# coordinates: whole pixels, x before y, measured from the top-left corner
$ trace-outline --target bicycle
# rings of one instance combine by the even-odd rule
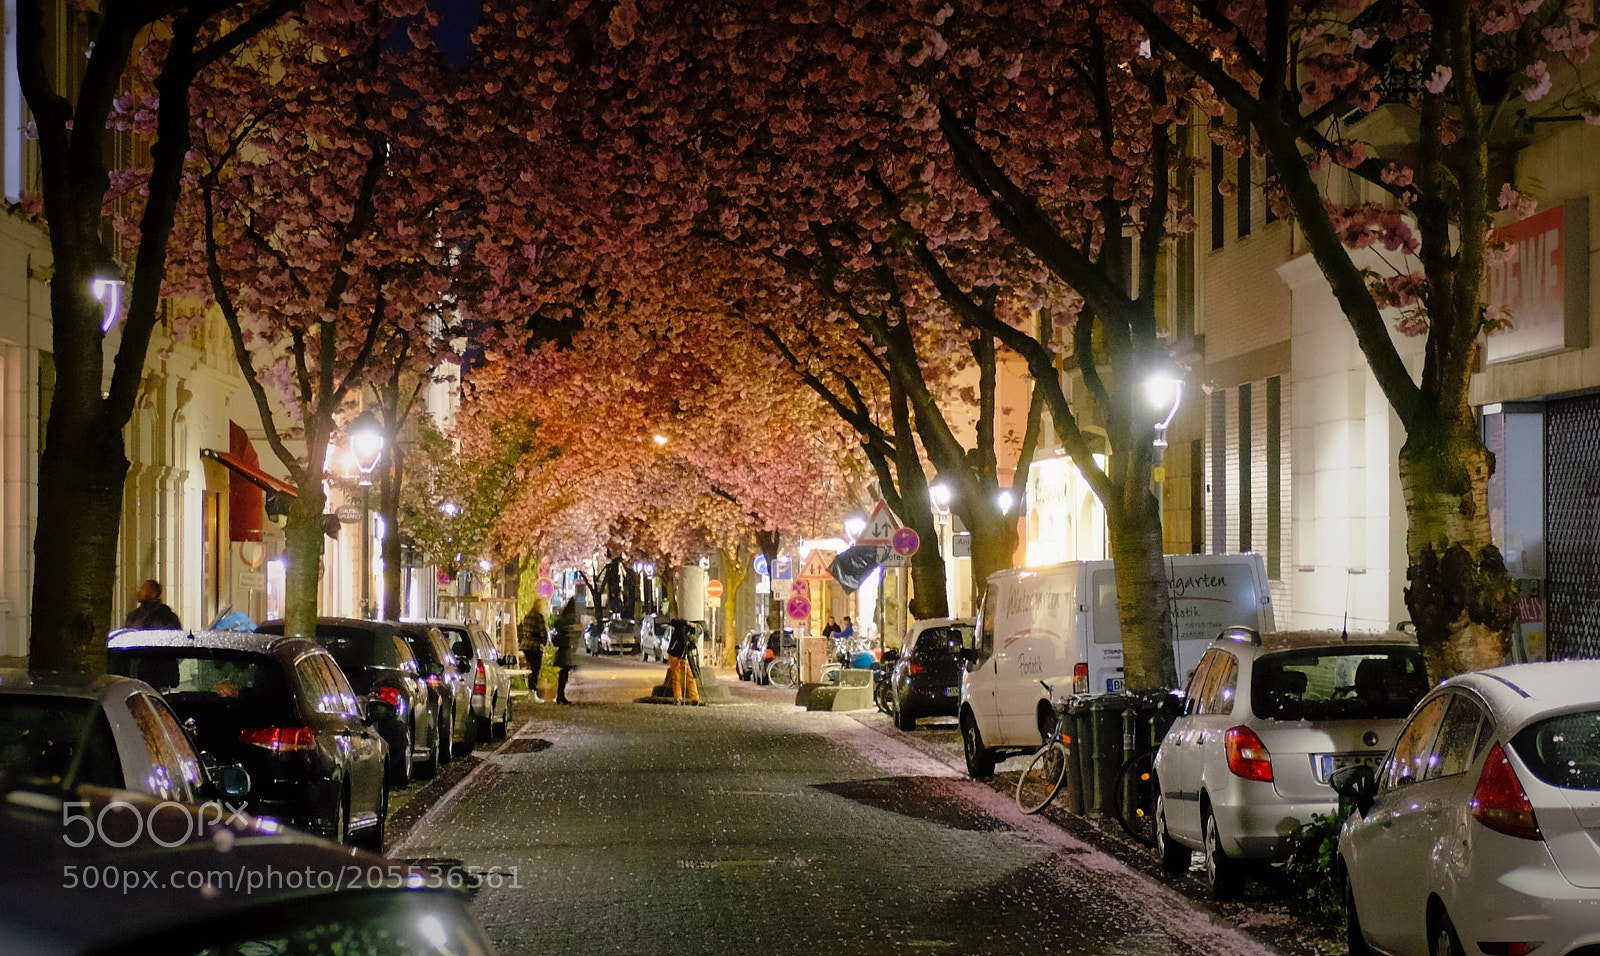
[[[1115,810],[1117,819],[1129,836],[1145,846],[1156,846],[1156,826],[1155,807],[1158,787],[1154,771],[1154,761],[1159,748],[1151,747],[1135,755],[1125,762],[1120,772],[1118,785],[1115,794]]]
[[[1035,814],[1043,810],[1055,797],[1065,782],[1070,756],[1068,747],[1072,739],[1061,731],[1065,724],[1059,707],[1052,702],[1057,714],[1054,725],[1045,736],[1044,744],[1035,754],[1017,782],[1015,796],[1017,806],[1024,814]],[[1051,693],[1051,687],[1043,681],[1038,681],[1046,690],[1047,698]]]
[[[798,660],[792,655],[776,656],[767,666],[767,683],[776,684],[798,687],[800,682],[800,670]]]

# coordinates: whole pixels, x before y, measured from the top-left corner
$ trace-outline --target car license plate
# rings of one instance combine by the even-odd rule
[[[1115,693],[1123,691],[1125,686],[1125,682],[1123,678],[1107,678],[1107,693]]]
[[[960,692],[960,686],[950,687],[944,688],[943,692],[944,696],[951,697],[959,696]]]
[[[1363,754],[1320,755],[1321,777],[1325,783],[1335,771],[1354,766],[1367,766],[1377,770],[1382,766],[1386,755],[1383,751]]]

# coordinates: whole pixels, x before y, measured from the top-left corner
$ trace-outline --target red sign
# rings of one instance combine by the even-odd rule
[[[786,610],[789,617],[796,620],[806,619],[810,614],[810,601],[803,597],[796,596],[790,598],[786,605]]]
[[[1505,309],[1511,327],[1485,337],[1485,361],[1490,363],[1535,356],[1585,344],[1588,321],[1588,296],[1586,263],[1580,260],[1588,254],[1587,206],[1581,201],[1571,201],[1491,232],[1491,242],[1510,244],[1514,254],[1509,261],[1489,265],[1486,270],[1485,305],[1492,310]]]
[[[892,541],[892,548],[897,554],[908,557],[916,553],[920,546],[920,539],[917,533],[911,528],[901,528],[894,535]]]
[[[437,575],[437,582],[442,585],[450,584],[451,580],[450,573],[440,570]]]
[[[705,592],[707,597],[714,600],[719,599],[724,595],[724,584],[719,580],[715,579],[711,579],[706,586]]]
[[[536,584],[536,592],[542,599],[549,600],[554,594],[554,586],[552,581],[547,578],[540,578]]]

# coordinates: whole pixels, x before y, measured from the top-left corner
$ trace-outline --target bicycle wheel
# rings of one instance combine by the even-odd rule
[[[1064,782],[1067,764],[1067,752],[1060,740],[1051,742],[1037,752],[1022,775],[1018,778],[1015,797],[1018,808],[1025,814],[1037,813],[1050,803]]]
[[[1150,750],[1130,758],[1122,767],[1116,792],[1116,816],[1127,833],[1136,840],[1148,846],[1155,846],[1157,784],[1153,768],[1156,751]]]
[[[795,669],[794,662],[784,658],[777,658],[771,664],[768,671],[769,682],[774,684],[791,685],[793,680]]]

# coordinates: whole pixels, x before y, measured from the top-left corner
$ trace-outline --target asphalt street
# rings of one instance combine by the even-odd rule
[[[1024,816],[996,789],[967,780],[947,763],[849,714],[806,713],[792,706],[792,691],[730,681],[736,703],[696,708],[639,703],[664,672],[661,665],[586,657],[570,688],[574,707],[524,704],[514,737],[445,792],[389,852],[395,857],[456,859],[483,878],[472,906],[501,954],[937,954],[1268,954],[1264,944],[1214,919],[1209,912],[1045,819]]]

